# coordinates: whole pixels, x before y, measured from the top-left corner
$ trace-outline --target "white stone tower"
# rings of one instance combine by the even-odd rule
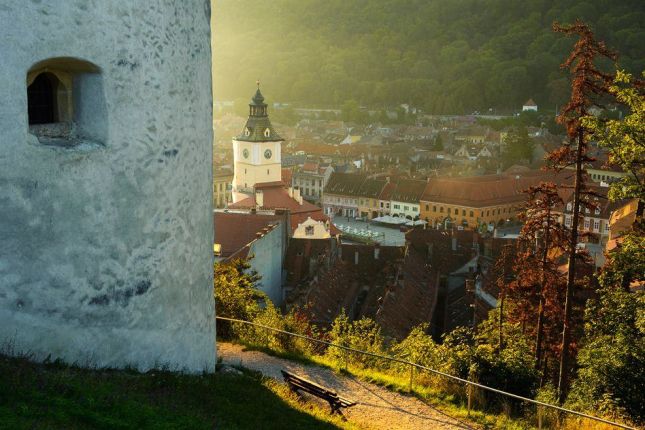
[[[268,116],[267,106],[260,91],[258,81],[258,88],[249,105],[249,116],[245,126],[240,135],[233,139],[234,168],[233,191],[233,202],[235,203],[254,193],[254,184],[281,181],[281,143],[283,139],[274,131]]]
[[[212,260],[212,110],[209,0],[91,1],[50,0],[46,1],[3,0],[0,9],[0,162],[0,345],[13,344],[15,353],[28,352],[38,360],[49,356],[84,365],[120,367],[130,365],[143,369],[164,365],[193,372],[215,369],[215,333]]]

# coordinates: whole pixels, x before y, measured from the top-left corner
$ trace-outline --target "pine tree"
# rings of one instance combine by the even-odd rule
[[[570,98],[558,117],[558,121],[566,126],[569,144],[549,154],[548,159],[555,169],[561,169],[571,166],[575,167],[573,191],[573,208],[571,232],[568,247],[568,266],[560,363],[558,382],[558,398],[562,402],[566,393],[569,376],[569,364],[573,292],[576,279],[576,264],[582,256],[577,250],[579,236],[578,232],[581,210],[585,203],[582,197],[587,194],[585,164],[594,160],[588,154],[589,133],[582,125],[582,119],[589,116],[589,108],[598,103],[599,96],[607,93],[612,76],[600,71],[594,63],[598,56],[616,60],[616,54],[610,51],[603,42],[596,41],[593,33],[587,25],[579,20],[569,26],[563,26],[557,23],[553,25],[554,31],[569,36],[577,36],[578,40],[575,44],[572,51],[561,67],[570,71],[573,78]]]

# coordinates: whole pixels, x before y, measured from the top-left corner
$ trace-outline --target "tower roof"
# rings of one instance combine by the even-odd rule
[[[275,142],[284,140],[274,129],[268,117],[267,104],[263,102],[265,100],[260,90],[258,80],[257,85],[258,87],[249,105],[249,116],[243,130],[235,139],[239,141],[256,142]]]

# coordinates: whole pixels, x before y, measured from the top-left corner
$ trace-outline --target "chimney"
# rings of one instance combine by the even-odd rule
[[[263,207],[264,206],[263,195],[263,191],[261,190],[257,190],[256,188],[255,193],[256,208],[257,207],[259,209]]]
[[[303,199],[300,193],[300,189],[298,188],[294,188],[293,191],[293,199],[296,200],[301,206],[303,203]]]
[[[355,265],[358,265],[359,261],[359,254],[358,250],[356,250],[354,256],[354,261]]]
[[[288,194],[290,198],[293,198],[294,193],[292,192],[294,191],[293,187],[289,187],[288,190]]]

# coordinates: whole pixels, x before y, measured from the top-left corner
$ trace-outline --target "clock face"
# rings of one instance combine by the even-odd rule
[[[249,156],[249,151],[248,149],[244,149],[242,153],[243,156],[246,160]]]
[[[270,159],[272,155],[272,151],[269,149],[267,149],[266,151],[265,149],[264,156],[266,159]]]

